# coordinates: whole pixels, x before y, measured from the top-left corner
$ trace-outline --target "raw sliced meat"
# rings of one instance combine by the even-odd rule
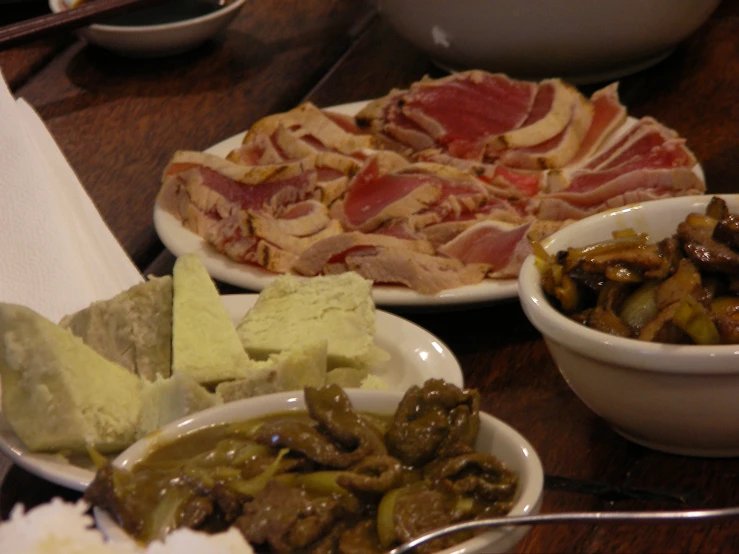
[[[184,226],[203,236],[212,224],[241,210],[259,210],[275,214],[280,208],[310,198],[316,186],[316,172],[313,164],[309,159],[277,165],[248,166],[234,163],[215,156],[198,152],[179,151],[175,154],[164,172],[163,181],[157,200],[161,207],[181,220]]]
[[[590,105],[588,101],[575,88],[557,79],[549,79],[540,83],[533,107],[526,121],[517,129],[500,135],[488,141],[488,156],[495,159],[497,151],[530,147],[538,145],[559,135],[571,121],[574,104]]]
[[[592,94],[590,99],[594,109],[592,120],[587,133],[580,146],[578,151],[569,162],[570,165],[578,165],[589,160],[600,148],[611,135],[627,120],[627,110],[620,102],[618,94],[618,84],[617,82],[600,89]]]
[[[556,135],[533,146],[523,148],[511,149],[503,154],[500,161],[504,165],[515,168],[534,170],[538,169],[543,170],[562,167],[576,154],[590,126],[593,115],[593,109],[591,104],[581,97],[570,104],[570,117],[564,128]]]
[[[578,191],[564,191],[542,196],[538,214],[538,218],[551,220],[562,219],[577,219],[596,212],[636,202],[660,198],[698,194],[705,192],[705,184],[689,167],[678,167],[676,168],[648,168],[631,170],[595,187]]]
[[[412,85],[408,91],[395,91],[386,98],[371,104],[357,115],[357,121],[360,128],[370,128],[418,151],[439,145],[456,157],[481,160],[484,153],[486,140],[518,128],[526,121],[532,108],[538,87],[536,83],[513,80],[502,74],[493,74],[474,70],[435,80],[425,79]],[[412,138],[402,133],[402,129],[409,129],[413,134]],[[422,133],[429,137],[428,141],[421,140]]]

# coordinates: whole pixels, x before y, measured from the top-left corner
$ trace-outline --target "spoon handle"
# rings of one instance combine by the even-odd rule
[[[42,36],[55,31],[68,30],[80,27],[92,22],[101,16],[116,15],[139,8],[156,4],[165,0],[96,0],[91,2],[85,2],[74,8],[57,13],[52,13],[13,24],[0,28],[0,49],[4,49]]]
[[[735,517],[739,516],[739,506],[730,508],[686,511],[644,511],[622,512],[567,512],[555,514],[539,514],[524,516],[509,516],[469,521],[447,526],[425,534],[403,544],[391,550],[388,554],[404,554],[427,542],[452,533],[483,528],[491,528],[503,526],[528,525],[559,523],[578,523],[627,522],[643,523],[659,521],[668,522],[686,522],[698,520]]]

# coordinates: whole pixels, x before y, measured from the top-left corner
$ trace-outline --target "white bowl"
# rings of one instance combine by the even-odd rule
[[[127,25],[93,24],[78,31],[87,41],[122,55],[140,57],[147,57],[177,54],[196,47],[215,35],[227,26],[238,14],[246,0],[234,0],[231,4],[208,14],[169,23],[145,25]],[[49,0],[49,6],[52,12],[57,13],[67,9],[62,0]],[[163,9],[164,5],[148,9]]]
[[[739,455],[739,344],[708,346],[653,343],[613,336],[584,326],[568,318],[553,307],[541,287],[539,273],[531,256],[524,262],[519,278],[520,300],[525,313],[533,325],[542,333],[550,353],[567,383],[586,405],[611,424],[618,433],[635,442],[655,449],[679,454],[718,457]],[[611,231],[628,228],[647,233],[654,242],[673,234],[689,212],[703,213],[711,195],[674,198],[647,202],[597,214],[569,225],[551,236],[544,244],[545,251],[553,254],[569,247],[577,247],[612,238]],[[733,214],[739,212],[739,195],[722,195]]]
[[[663,59],[676,45],[699,27],[719,4],[717,0],[547,0],[379,0],[382,11],[399,34],[430,54],[437,64],[448,69],[483,69],[495,72],[505,72],[517,77],[537,78],[557,75],[579,83],[609,80],[645,68]]]
[[[114,464],[122,468],[131,468],[157,445],[168,442],[182,435],[214,424],[252,419],[266,414],[305,409],[303,393],[289,392],[269,395],[233,402],[212,408],[170,424],[132,445],[115,459]],[[495,455],[519,475],[519,489],[510,515],[527,515],[536,513],[539,509],[543,485],[543,469],[539,458],[532,446],[516,431],[501,421],[485,413],[480,413],[481,423],[476,446],[477,450]],[[513,548],[527,532],[527,527],[507,527],[486,533],[444,551],[439,554],[462,554],[504,552]],[[397,391],[382,391],[351,389],[346,392],[356,410],[383,414],[393,413],[404,393]],[[96,509],[95,516],[99,527],[109,540],[118,541],[130,540],[105,512]]]

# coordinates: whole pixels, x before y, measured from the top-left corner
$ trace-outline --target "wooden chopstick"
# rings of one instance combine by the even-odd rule
[[[95,0],[88,2],[83,2],[78,6],[62,12],[49,14],[13,24],[0,28],[0,50],[55,32],[74,29],[91,23],[103,16],[110,16],[119,14],[163,2],[165,0]]]

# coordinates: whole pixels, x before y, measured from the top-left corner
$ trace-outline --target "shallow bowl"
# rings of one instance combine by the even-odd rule
[[[661,0],[481,0],[379,0],[382,12],[398,33],[423,50],[429,53],[438,65],[452,70],[479,69],[506,73],[521,78],[564,77],[571,81],[581,83],[608,80],[648,67],[666,57],[678,43],[695,31],[709,16],[721,0],[683,0],[676,2]]]
[[[579,398],[619,433],[632,441],[658,450],[685,455],[721,457],[739,456],[739,344],[709,346],[660,344],[613,336],[584,326],[568,318],[553,307],[542,288],[534,257],[530,256],[524,263],[519,278],[519,290],[522,307],[529,320],[542,334],[551,355],[566,381]],[[551,236],[543,245],[546,251],[552,254],[570,247],[577,247],[612,238],[611,231],[628,228],[648,233],[651,240],[656,241],[674,234],[678,224],[691,212],[704,213],[711,195],[656,200],[600,213],[569,225]],[[739,212],[739,195],[722,195],[733,214]]]
[[[114,464],[122,468],[131,468],[156,446],[170,441],[187,433],[216,424],[246,420],[273,413],[305,409],[303,393],[289,392],[262,396],[221,405],[198,413],[168,425],[135,443],[116,458]],[[476,450],[493,454],[518,473],[520,483],[511,515],[523,515],[536,513],[539,508],[543,487],[543,470],[539,457],[527,440],[511,427],[489,414],[482,412]],[[488,532],[444,551],[440,554],[462,554],[504,552],[513,548],[527,532],[526,527],[509,527]],[[382,391],[353,389],[346,392],[357,411],[385,414],[393,414],[404,393],[397,391]],[[131,540],[103,511],[96,510],[96,521],[105,535],[115,541]]]
[[[151,57],[178,54],[196,47],[214,36],[226,27],[238,14],[247,0],[235,0],[229,4],[209,13],[179,19],[168,10],[172,4],[164,4],[133,13],[114,17],[106,24],[93,24],[77,32],[89,42],[122,55],[137,57]],[[63,0],[49,0],[49,8],[55,13],[66,10]],[[174,0],[191,2],[194,7],[196,0]],[[177,20],[168,21],[169,17]]]

